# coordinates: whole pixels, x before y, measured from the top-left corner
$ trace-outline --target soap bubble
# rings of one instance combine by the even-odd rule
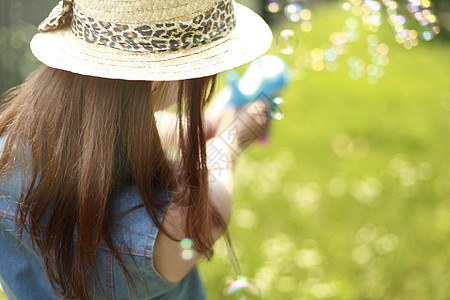
[[[347,2],[344,2],[343,4],[343,8],[345,11],[349,11],[351,8],[351,4]]]
[[[375,35],[370,35],[367,37],[367,41],[369,45],[374,46],[378,45],[379,41],[378,37]]]
[[[259,287],[251,280],[246,276],[240,275],[236,277],[231,277],[227,279],[223,288],[220,295],[221,300],[231,299],[244,300],[258,300],[262,299],[262,296]]]
[[[269,0],[266,6],[266,10],[272,13],[276,13],[279,12],[280,8],[280,5],[278,1],[274,0]]]
[[[437,26],[433,26],[432,29],[435,34],[439,34],[440,32],[440,28]]]
[[[279,97],[277,97],[272,100],[274,108],[272,110],[271,117],[276,120],[281,120],[284,116],[284,114],[282,112],[282,107],[284,102],[283,98]]]
[[[325,63],[325,67],[327,71],[332,72],[336,71],[338,67],[338,63],[334,61],[328,61],[326,62]]]
[[[284,101],[281,97],[277,97],[275,98],[274,98],[273,102],[277,105],[279,105],[285,102]]]
[[[312,23],[309,21],[303,21],[301,24],[301,30],[304,32],[311,32],[312,30]]]
[[[382,55],[387,55],[389,51],[389,49],[388,45],[384,44],[380,44],[377,48],[378,52]]]
[[[298,42],[296,37],[293,31],[288,29],[286,29],[281,31],[278,37],[277,42],[278,47],[280,52],[284,54],[289,55],[293,53],[296,47]]]
[[[275,112],[273,113],[272,114],[272,118],[276,120],[280,120],[285,116],[280,112]]]
[[[346,26],[347,26],[351,29],[356,29],[358,26],[358,20],[355,18],[351,17],[346,19]]]
[[[327,49],[324,53],[324,56],[326,60],[331,62],[332,61],[336,61],[336,60],[338,56],[337,52],[334,49],[330,48],[331,49]]]
[[[298,22],[301,18],[300,16],[302,9],[301,5],[297,3],[290,3],[286,5],[284,9],[284,12],[288,19],[293,22]]]
[[[424,31],[422,34],[424,39],[427,41],[431,40],[433,36],[431,32],[427,31]]]
[[[368,78],[367,79],[369,83],[374,85],[375,84],[378,82],[378,78],[376,76],[370,75],[366,77]]]
[[[312,15],[311,11],[307,9],[303,9],[300,14],[301,19],[307,21],[311,20],[312,16]]]
[[[179,243],[181,250],[182,248],[181,255],[182,259],[186,261],[192,260],[195,254],[195,251],[192,247],[193,244],[191,239],[187,238],[183,238]]]
[[[358,63],[358,58],[356,57],[350,57],[347,62],[350,68],[351,68],[355,69],[356,67],[357,61]]]

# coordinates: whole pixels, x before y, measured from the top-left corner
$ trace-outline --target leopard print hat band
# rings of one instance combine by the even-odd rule
[[[30,48],[34,56],[41,62],[50,67],[84,75],[113,79],[163,81],[197,78],[220,73],[250,62],[267,51],[272,43],[272,33],[270,28],[258,14],[234,0],[62,0],[40,26],[30,43]]]
[[[65,0],[59,2],[49,15],[39,26],[39,32],[53,31],[66,26],[70,24],[72,33],[77,37],[88,43],[101,45],[121,50],[140,52],[157,52],[176,51],[182,49],[188,49],[213,42],[226,36],[235,28],[236,22],[234,15],[234,9],[232,0],[222,0],[206,10],[199,13],[188,20],[179,21],[175,19],[157,23],[145,24],[129,24],[121,22],[114,22],[92,17],[76,5],[73,0]]]

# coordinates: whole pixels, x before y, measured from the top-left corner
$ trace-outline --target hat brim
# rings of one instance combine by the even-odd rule
[[[85,75],[115,79],[163,81],[178,80],[201,77],[216,74],[250,62],[266,52],[272,43],[272,34],[269,27],[260,16],[244,6],[235,3],[236,27],[232,32],[218,41],[186,50],[157,53],[148,53],[119,50],[105,46],[86,43],[73,35],[69,27],[54,31],[36,34],[29,45],[35,57],[47,66]]]

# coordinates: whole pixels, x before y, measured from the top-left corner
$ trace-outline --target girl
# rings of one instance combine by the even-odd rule
[[[8,299],[205,299],[205,294],[195,266],[199,258],[212,256],[214,243],[225,231],[231,215],[232,179],[233,164],[244,143],[263,134],[267,119],[265,102],[257,101],[241,109],[232,108],[215,115],[203,112],[214,93],[216,74],[251,61],[266,51],[271,43],[271,30],[255,13],[232,1],[140,0],[66,0],[60,2],[41,25],[31,44],[32,53],[44,64],[21,85],[9,92],[0,119],[0,227],[0,278]],[[178,242],[183,239],[192,244],[187,257]]]

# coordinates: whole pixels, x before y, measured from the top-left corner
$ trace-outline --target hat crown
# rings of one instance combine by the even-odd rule
[[[49,16],[39,27],[41,32],[56,30],[70,24],[73,35],[85,42],[133,52],[156,52],[177,51],[211,43],[227,36],[232,32],[236,24],[233,5],[233,0],[224,0],[218,1],[204,0],[187,2],[183,0],[173,0],[167,3],[160,0],[143,0],[139,1],[111,0],[92,1],[84,0],[62,0],[54,9]]]
[[[174,21],[186,21],[192,19],[197,15],[215,6],[222,1],[212,0],[199,0],[197,1],[181,0],[98,0],[94,1],[90,0],[74,0],[74,6],[81,10],[84,14],[95,19],[111,22],[130,24],[147,24]]]
[[[270,45],[272,38],[271,30],[257,14],[231,0],[61,0],[39,26],[39,33],[34,36],[30,44],[33,54],[42,62],[51,67],[91,76],[130,80],[175,80],[202,77],[225,71],[248,62],[265,52]]]

